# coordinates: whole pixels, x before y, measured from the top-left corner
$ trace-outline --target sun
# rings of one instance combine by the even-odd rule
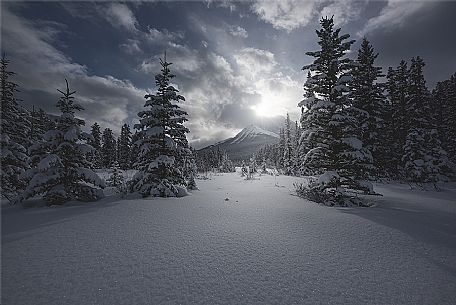
[[[252,107],[252,108],[257,116],[264,117],[272,117],[276,116],[282,112],[283,108],[281,105],[283,105],[282,100],[278,95],[269,93],[267,94],[262,94],[260,102]]]

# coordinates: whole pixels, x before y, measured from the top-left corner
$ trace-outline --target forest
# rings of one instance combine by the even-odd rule
[[[70,200],[94,201],[103,197],[103,190],[107,183],[125,193],[136,192],[144,196],[183,196],[187,190],[197,189],[195,179],[201,171],[233,172],[236,164],[251,173],[259,169],[274,168],[277,173],[292,176],[309,177],[308,183],[295,184],[297,195],[325,205],[364,205],[355,194],[379,194],[373,189],[372,182],[384,179],[402,181],[418,186],[430,182],[438,190],[444,183],[455,179],[456,133],[456,73],[446,80],[442,80],[431,90],[427,87],[423,72],[425,61],[419,56],[400,61],[397,67],[390,67],[386,70],[374,64],[379,54],[365,37],[354,59],[347,57],[353,42],[348,34],[341,34],[341,28],[335,28],[333,18],[321,18],[321,28],[316,31],[320,50],[306,52],[314,62],[301,68],[307,75],[303,93],[304,99],[296,104],[302,109],[300,121],[292,122],[288,115],[281,130],[278,143],[259,148],[256,154],[241,164],[233,163],[224,151],[199,152],[189,146],[186,135],[189,131],[184,125],[188,115],[178,104],[186,100],[170,82],[174,77],[171,71],[172,63],[164,56],[160,59],[161,71],[155,76],[156,92],[145,94],[144,110],[138,113],[138,122],[133,126],[134,133],[128,124],[119,126],[120,136],[116,139],[114,131],[94,123],[88,131],[83,118],[77,116],[82,107],[77,103],[77,92],[72,90],[67,81],[56,104],[60,116],[49,115],[41,109],[26,109],[16,97],[21,85],[14,82],[14,71],[8,70],[9,60],[4,53],[1,62],[1,193],[12,205],[39,195],[49,204],[61,204]],[[95,173],[102,169],[112,169],[112,174],[106,182]],[[126,182],[118,170],[136,170],[134,177]]]

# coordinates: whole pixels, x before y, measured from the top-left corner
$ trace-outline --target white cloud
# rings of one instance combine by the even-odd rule
[[[239,26],[230,26],[229,29],[229,33],[234,36],[236,37],[247,38],[248,36],[248,32],[243,28]]]
[[[203,64],[202,61],[197,52],[184,45],[177,44],[172,42],[168,42],[166,49],[168,61],[172,62],[172,68],[174,72],[186,73],[189,72],[194,72],[200,69]],[[144,72],[149,73],[155,73],[160,70],[159,59],[165,54],[156,54],[150,58],[143,61],[140,65],[139,69]]]
[[[124,51],[126,53],[131,55],[141,53],[142,51],[141,47],[140,46],[140,41],[136,39],[127,39],[125,43],[120,44],[120,49]]]
[[[365,26],[359,33],[358,31],[358,36],[362,36],[369,32],[379,29],[384,29],[393,28],[401,25],[411,16],[426,6],[433,3],[430,1],[415,1],[393,0],[389,0],[385,7],[381,11],[379,15],[368,20],[367,24]]]
[[[368,1],[347,0],[343,1],[336,1],[328,4],[321,10],[320,17],[327,17],[334,16],[334,22],[336,26],[340,26],[348,22],[357,18],[360,14],[362,10],[366,5]]]
[[[316,14],[316,10],[319,0],[313,0],[306,1],[296,0],[284,0],[280,1],[270,0],[257,0],[252,4],[251,8],[262,20],[271,24],[277,29],[283,29],[289,31],[307,25]]]
[[[252,11],[258,15],[260,19],[271,24],[274,28],[289,31],[305,26],[314,19],[318,17],[334,16],[335,23],[340,26],[359,16],[368,1],[348,0],[341,1],[327,0],[283,0],[279,1],[271,0],[255,0],[251,7]]]
[[[234,55],[236,62],[242,69],[248,73],[253,76],[266,72],[270,72],[274,67],[277,63],[274,58],[274,54],[268,51],[249,47],[243,49],[238,53]]]
[[[118,27],[122,27],[130,31],[136,31],[138,23],[132,11],[128,7],[127,5],[119,3],[111,3],[107,8],[107,9],[100,13],[105,16],[108,21],[114,26]]]

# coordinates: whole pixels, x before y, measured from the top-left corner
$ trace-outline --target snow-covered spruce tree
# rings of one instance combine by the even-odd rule
[[[257,165],[256,156],[254,155],[250,158],[249,167],[249,172],[252,173],[256,173],[257,171]]]
[[[442,148],[437,129],[433,123],[432,116],[430,109],[431,98],[430,93],[427,88],[423,73],[424,62],[420,57],[412,58],[410,69],[410,73],[409,98],[406,105],[406,109],[408,113],[408,124],[409,128],[404,147],[404,153],[402,159],[406,176],[409,181],[418,183],[446,181],[449,173],[449,166],[446,153]]]
[[[348,34],[340,36],[340,29],[334,29],[333,18],[321,18],[321,29],[316,31],[319,38],[320,51],[308,52],[306,54],[315,58],[313,63],[302,68],[311,71],[310,81],[314,95],[301,101],[298,105],[307,109],[304,125],[308,128],[307,137],[303,137],[304,145],[312,147],[303,158],[303,165],[312,171],[321,175],[309,187],[308,191],[297,189],[300,194],[312,200],[331,205],[363,204],[344,190],[360,190],[366,193],[372,193],[372,185],[365,181],[371,169],[372,155],[363,145],[362,141],[357,138],[358,122],[356,118],[357,109],[353,106],[349,96],[350,91],[348,85],[351,81],[351,71],[354,63],[344,56],[354,41],[346,41],[350,37]]]
[[[21,201],[43,193],[43,198],[50,204],[60,204],[66,201],[71,200],[94,201],[103,197],[104,182],[89,168],[90,164],[86,158],[86,154],[93,148],[87,144],[81,142],[90,139],[90,135],[81,131],[84,121],[75,117],[75,112],[84,109],[79,105],[75,103],[73,95],[75,91],[71,92],[66,81],[66,91],[57,90],[62,94],[57,105],[62,114],[56,120],[56,128],[45,133],[43,142],[38,142],[30,147],[30,162],[31,168],[24,174],[29,182],[24,192],[16,200]]]
[[[88,153],[87,158],[91,163],[91,168],[98,169],[102,168],[101,153],[101,130],[100,126],[96,121],[91,127],[91,137],[88,141],[88,144],[93,148],[91,152]]]
[[[140,138],[137,142],[140,149],[136,165],[139,170],[133,179],[132,190],[140,193],[144,196],[156,196],[167,197],[180,195],[180,186],[185,188],[185,179],[182,169],[182,161],[185,157],[189,149],[186,134],[189,130],[182,125],[187,120],[185,111],[181,110],[177,103],[184,100],[183,96],[178,94],[178,90],[170,85],[170,81],[174,76],[168,67],[172,64],[166,61],[166,54],[164,59],[160,59],[161,73],[155,76],[155,81],[158,88],[156,94],[145,94],[146,101],[145,106],[149,108],[138,113],[140,122],[134,126],[140,134]]]
[[[140,150],[138,145],[140,145],[141,134],[137,131],[135,131],[132,135],[131,143],[130,156],[131,165],[133,169],[139,169],[135,167],[137,163]]]
[[[300,120],[302,131],[299,141],[298,155],[297,159],[299,170],[302,174],[310,175],[311,174],[316,174],[312,170],[312,168],[307,167],[302,156],[305,156],[313,147],[314,142],[310,140],[314,134],[312,131],[314,126],[312,126],[312,118],[311,120],[312,113],[308,110],[312,108],[317,101],[314,90],[316,80],[312,78],[310,71],[308,71],[306,81],[304,85],[304,100],[297,105],[301,107],[301,116]]]
[[[219,165],[220,172],[225,173],[235,172],[235,167],[233,163],[230,159],[226,152],[223,152],[220,167]]]
[[[302,133],[301,129],[298,124],[298,121],[295,121],[295,124],[293,136],[293,145],[292,149],[293,153],[293,174],[297,176],[300,172],[300,145],[301,133]]]
[[[277,163],[278,168],[283,169],[284,167],[284,163],[285,145],[285,132],[284,128],[280,128],[279,137],[279,142],[277,146],[277,152],[278,158]]]
[[[432,93],[432,100],[433,98],[431,113],[437,114],[434,118],[434,124],[439,127],[439,131],[442,141],[442,145],[447,152],[452,165],[453,171],[456,170],[456,92],[456,73],[447,80],[438,83]]]
[[[16,73],[8,70],[9,59],[8,61],[4,54],[0,61],[1,100],[1,107],[0,111],[1,115],[0,125],[1,167],[0,176],[1,174],[0,191],[1,195],[12,202],[14,197],[25,187],[22,180],[18,177],[23,174],[27,167],[27,152],[24,146],[27,142],[26,135],[29,129],[29,125],[22,115],[21,107],[19,106],[15,97],[15,92],[17,92],[17,85],[9,79]]]
[[[389,147],[389,153],[390,153],[387,164],[390,165],[386,169],[391,177],[396,178],[400,178],[404,177],[402,159],[403,151],[409,127],[408,124],[408,114],[406,110],[406,104],[409,97],[409,72],[406,61],[402,60],[396,69],[389,68],[387,75],[387,81],[386,85],[387,93],[387,99],[389,110],[383,114],[385,115],[384,119],[387,127],[385,145]]]
[[[120,187],[124,182],[124,177],[117,161],[115,161],[112,166],[112,172],[108,179],[107,178],[106,183],[108,186],[115,187]]]
[[[292,175],[294,171],[293,172],[294,167],[293,156],[293,142],[291,134],[291,123],[288,112],[287,115],[285,122],[284,135],[284,142],[283,149],[284,147],[283,156],[283,162],[284,174],[287,175]]]
[[[117,159],[117,152],[116,141],[113,134],[112,130],[108,128],[107,128],[103,131],[102,138],[101,157],[101,161],[102,167],[107,168],[112,168],[112,167],[114,163]]]
[[[32,143],[42,140],[44,133],[51,128],[52,123],[48,116],[44,110],[40,108],[39,110],[35,110],[33,106],[32,112],[31,110],[30,113],[29,119],[30,123],[30,127],[29,140]]]
[[[352,72],[353,80],[350,85],[351,89],[351,96],[358,122],[358,135],[364,146],[372,153],[374,162],[373,171],[369,173],[371,177],[376,177],[383,176],[386,170],[387,164],[386,165],[388,154],[387,147],[384,147],[385,131],[384,112],[387,111],[383,91],[383,85],[378,83],[377,79],[384,76],[381,72],[382,68],[373,65],[379,53],[374,53],[374,49],[365,37],[361,44],[355,64]]]
[[[131,169],[131,144],[132,138],[130,129],[129,125],[125,124],[124,124],[121,129],[120,138],[119,136],[118,143],[118,162],[121,169],[124,170]]]

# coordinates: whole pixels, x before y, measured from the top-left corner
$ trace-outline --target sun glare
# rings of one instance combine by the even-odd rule
[[[280,97],[275,95],[271,95],[267,94],[269,95],[263,95],[261,99],[261,102],[251,107],[255,111],[256,115],[264,117],[272,117],[278,115],[283,110],[281,106],[280,108],[281,102]]]

